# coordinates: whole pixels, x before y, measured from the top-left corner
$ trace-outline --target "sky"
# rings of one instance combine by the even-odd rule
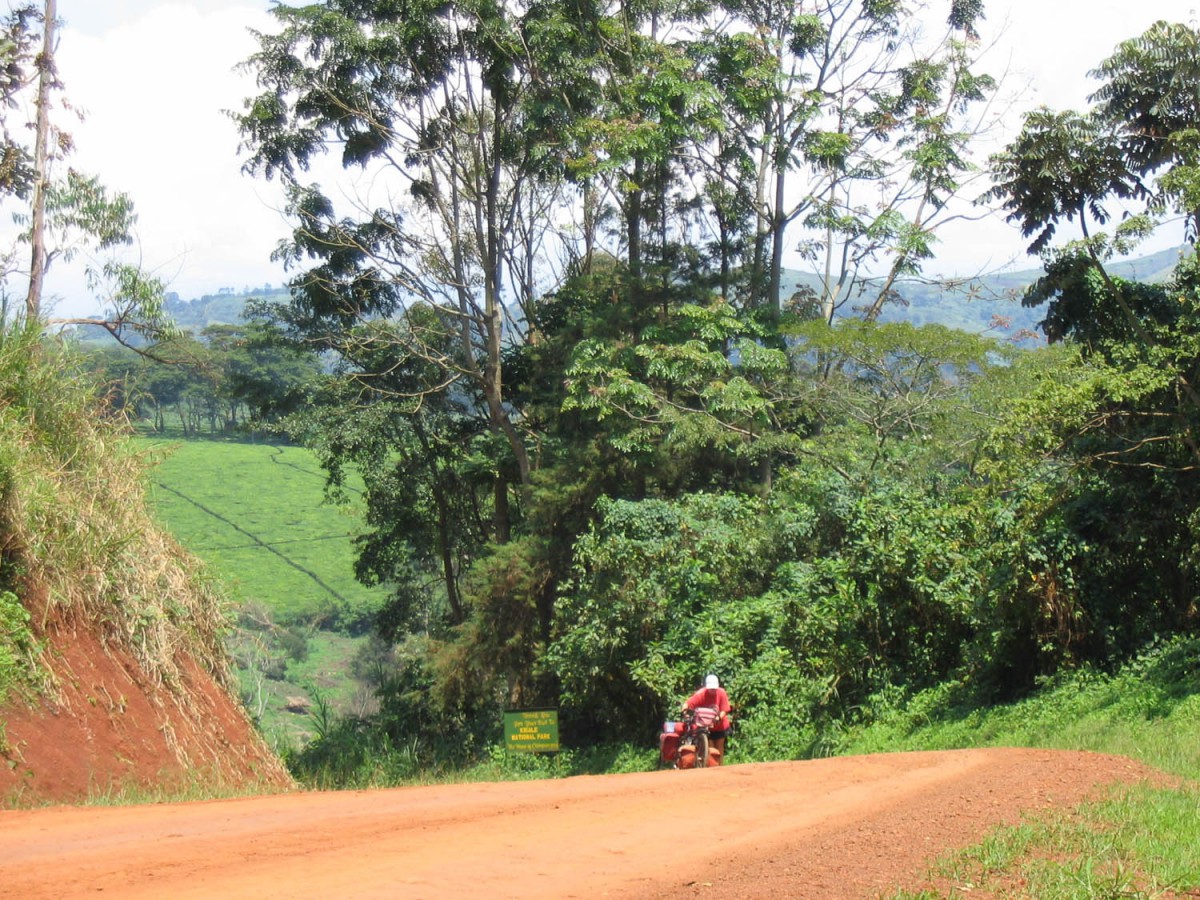
[[[186,300],[222,290],[282,284],[288,275],[269,256],[288,231],[277,183],[242,174],[236,127],[224,111],[238,111],[255,89],[251,76],[235,70],[256,48],[250,29],[271,30],[270,0],[58,0],[58,14],[64,22],[56,57],[68,100],[85,114],[84,120],[67,124],[76,146],[70,165],[131,196],[138,214],[137,243],[131,256]],[[988,47],[984,70],[1005,78],[1005,91],[1019,98],[1002,108],[996,139],[1011,138],[1019,128],[1021,111],[1042,103],[1053,108],[1082,108],[1096,84],[1085,75],[1122,40],[1139,34],[1158,19],[1196,23],[1199,0],[985,0],[984,44]],[[960,275],[1005,268],[1030,269],[1038,262],[1024,255],[1024,242],[1014,228],[996,217],[958,225],[940,239],[937,274]],[[51,316],[81,315],[99,310],[82,285],[82,261],[50,270],[46,290]],[[1178,244],[1180,234],[1167,233],[1150,250]],[[948,0],[928,0],[935,9]]]

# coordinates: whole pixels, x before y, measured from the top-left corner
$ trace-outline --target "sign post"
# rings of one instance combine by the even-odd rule
[[[504,723],[504,744],[507,749],[525,752],[557,752],[559,748],[557,709],[547,708],[506,711],[503,715]]]

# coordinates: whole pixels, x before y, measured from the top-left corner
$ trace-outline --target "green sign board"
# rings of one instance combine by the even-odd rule
[[[503,713],[504,723],[504,741],[506,748],[511,750],[535,752],[555,752],[559,750],[557,709],[530,709],[509,711]]]

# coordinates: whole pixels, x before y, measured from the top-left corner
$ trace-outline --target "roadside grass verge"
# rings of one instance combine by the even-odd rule
[[[199,802],[281,794],[280,786],[273,784],[248,782],[238,784],[232,783],[220,773],[204,769],[198,769],[181,778],[166,778],[158,783],[142,785],[127,783],[117,785],[93,784],[81,805],[97,807],[110,807]]]
[[[1103,801],[1084,805],[1070,815],[1057,814],[1028,820],[1019,826],[995,830],[976,846],[945,855],[932,865],[928,879],[939,887],[897,891],[892,898],[993,897],[1035,897],[1041,900],[1067,900],[1071,898],[1159,898],[1194,896],[1200,879],[1200,796],[1194,784],[1172,789],[1141,786],[1117,788]]]
[[[1174,777],[1171,785],[1149,784],[1115,787],[1103,800],[1083,805],[1074,814],[1031,818],[1017,827],[997,829],[978,845],[940,858],[931,868],[926,886],[893,894],[894,899],[975,896],[1062,898],[1196,896],[1200,879],[1200,639],[1182,638],[1152,648],[1114,675],[1085,671],[1064,675],[1027,700],[1007,706],[966,710],[955,705],[956,688],[948,685],[926,693],[846,737],[841,752],[860,753],[987,746],[1015,746],[1086,750],[1130,757]]]
[[[146,514],[145,466],[121,419],[97,399],[94,382],[77,357],[54,342],[41,340],[40,329],[0,322],[0,695],[23,689],[50,695],[56,688],[34,634],[53,621],[84,623],[102,630],[105,643],[130,651],[151,680],[178,691],[182,684],[179,649],[186,648],[223,685],[230,681],[222,639],[226,624],[223,595],[194,567],[194,560]]]
[[[294,760],[288,765],[294,775],[308,790],[354,790],[456,783],[481,783],[554,779],[575,776],[650,771],[657,767],[657,753],[629,743],[598,746],[585,749],[564,749],[555,753],[533,753],[510,750],[499,743],[486,746],[475,761],[465,764],[440,761],[417,737],[395,742],[384,734],[364,729],[356,734],[344,721],[321,721],[323,712],[318,708],[316,730],[324,742],[319,759]]]

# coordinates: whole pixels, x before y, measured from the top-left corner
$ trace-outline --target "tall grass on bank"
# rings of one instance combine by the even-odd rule
[[[922,693],[902,705],[872,711],[873,725],[844,734],[837,748],[838,754],[992,746],[1014,746],[1085,750],[1117,754],[1139,760],[1166,773],[1192,779],[1200,779],[1200,638],[1181,637],[1152,646],[1113,675],[1089,669],[1067,672],[1045,683],[1035,694],[1020,702],[999,706],[975,706],[960,684],[948,683]]]
[[[153,680],[172,687],[179,682],[177,651],[183,646],[223,684],[232,684],[222,639],[227,626],[222,599],[214,586],[198,574],[195,562],[147,516],[144,489],[145,462],[128,436],[127,422],[97,397],[96,387],[68,352],[30,330],[0,326],[0,554],[0,590],[21,598],[36,633],[55,620],[94,623],[105,639],[132,652]],[[38,667],[32,653],[8,661],[9,673],[27,677]],[[14,654],[0,655],[0,666]]]

